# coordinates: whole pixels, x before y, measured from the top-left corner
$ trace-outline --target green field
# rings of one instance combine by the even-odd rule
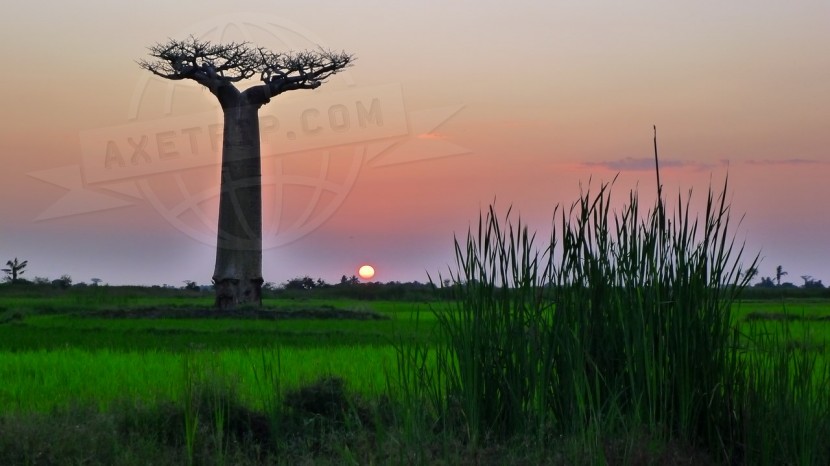
[[[319,376],[333,374],[344,377],[357,392],[376,394],[385,388],[385,373],[395,370],[394,345],[403,341],[433,342],[438,336],[432,309],[442,304],[340,300],[265,300],[267,309],[323,309],[368,310],[386,316],[387,320],[313,319],[147,318],[95,317],[95,311],[113,309],[112,302],[118,302],[122,311],[163,306],[183,309],[208,305],[210,297],[161,298],[121,295],[114,299],[98,291],[102,304],[62,297],[0,298],[0,372],[0,410],[49,410],[76,402],[95,402],[102,406],[120,397],[150,400],[181,398],[184,358],[190,358],[202,372],[206,366],[235,381],[246,402],[260,408],[255,394],[273,388],[256,386],[255,374],[264,370],[263,360],[280,369],[279,379],[283,388],[296,387]],[[803,341],[821,350],[830,339],[830,300],[755,301],[740,301],[733,306],[735,323],[748,335],[760,329],[787,335],[787,342]]]
[[[0,325],[0,378],[7,383],[0,385],[0,411],[47,411],[77,403],[95,402],[102,408],[121,397],[153,402],[165,399],[178,400],[182,395],[185,361],[200,374],[211,371],[233,382],[243,401],[253,408],[263,408],[257,394],[272,392],[277,381],[283,391],[326,375],[339,375],[358,393],[376,395],[386,388],[385,374],[395,370],[395,348],[391,345],[404,341],[428,341],[435,336],[434,319],[427,305],[402,302],[317,301],[266,300],[266,308],[322,314],[333,309],[375,312],[386,319],[374,320],[309,318],[289,319],[119,317],[133,309],[153,309],[162,306],[186,310],[205,305],[207,298],[162,299],[122,296],[118,300],[120,307],[106,317],[96,316],[97,311],[112,310],[112,299],[103,299],[103,305],[86,303],[81,311],[76,303],[63,297],[0,299],[4,324]],[[279,373],[263,375],[277,368]]]
[[[452,308],[448,302],[425,303],[336,299],[267,299],[264,303],[265,313],[257,317],[210,317],[202,313],[210,304],[210,296],[152,296],[149,292],[115,288],[42,294],[0,296],[0,411],[6,420],[0,423],[0,435],[13,422],[50,415],[53,423],[56,413],[70,413],[78,409],[101,413],[121,412],[135,418],[137,406],[187,405],[195,390],[206,393],[212,387],[233,395],[234,402],[253,412],[267,412],[295,391],[332,375],[343,380],[350,393],[367,400],[400,395],[399,364],[402,348],[432,347],[441,340],[434,310]],[[830,330],[830,300],[814,299],[746,300],[732,304],[733,321],[750,348],[761,335],[775,334],[777,345],[807,347],[822,367]],[[185,440],[174,451],[186,450],[187,429],[182,430]],[[333,319],[326,315],[335,311],[348,313]],[[289,317],[300,311],[305,318]]]
[[[188,406],[202,394],[218,390],[228,402],[255,413],[273,412],[292,393],[332,376],[344,382],[349,394],[371,400],[395,391],[389,377],[397,372],[398,345],[428,344],[437,337],[432,305],[422,303],[333,299],[266,299],[259,314],[216,318],[210,296],[119,287],[79,290],[23,290],[2,286],[0,299],[0,457],[4,461],[29,460],[38,453],[24,451],[21,456],[2,456],[3,446],[15,441],[29,421],[43,415],[45,424],[60,423],[56,419],[79,410],[94,418],[119,413],[122,425],[137,417],[163,417],[156,425]],[[163,460],[176,464],[186,459],[180,455],[187,440],[173,441],[173,458]],[[180,406],[170,414],[151,414],[165,406]],[[171,435],[178,436],[187,432],[176,422]],[[206,402],[194,418],[204,415]],[[42,432],[30,441],[37,444]],[[35,431],[47,428],[39,424]]]
[[[768,334],[779,335],[783,344],[788,345],[803,345],[823,355],[830,347],[826,346],[830,341],[830,299],[784,299],[782,300],[747,300],[736,303],[733,307],[733,317],[739,329],[747,335]]]
[[[68,347],[61,350],[49,350],[0,353],[0,379],[5,381],[0,390],[0,404],[3,412],[48,412],[78,404],[92,404],[105,411],[113,402],[125,399],[150,404],[168,400],[181,401],[187,377],[217,377],[227,381],[247,407],[262,410],[265,406],[261,395],[296,388],[326,375],[336,375],[346,380],[350,388],[366,395],[377,395],[386,389],[386,372],[394,371],[395,351],[390,347],[364,346],[314,347],[310,344],[308,348],[261,348],[254,350],[223,349],[176,352],[151,350],[137,351],[85,350]]]
[[[62,348],[68,346],[89,349],[147,349],[179,351],[194,347],[210,349],[269,347],[273,345],[307,347],[354,345],[386,346],[397,338],[429,338],[429,309],[425,306],[412,303],[393,303],[373,302],[369,304],[343,300],[330,303],[265,302],[267,307],[314,313],[315,306],[324,306],[324,310],[331,309],[370,311],[388,318],[381,320],[322,319],[292,319],[172,318],[120,318],[116,316],[100,317],[86,313],[96,309],[90,306],[87,311],[37,313],[39,301],[29,306],[16,306],[17,311],[7,311],[9,324],[0,328],[0,348],[7,350]],[[416,328],[413,317],[418,312],[422,312],[420,328]],[[11,319],[14,313],[20,314],[20,319]],[[48,309],[60,309],[59,305]]]

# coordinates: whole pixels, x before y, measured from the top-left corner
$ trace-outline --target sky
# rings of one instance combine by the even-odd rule
[[[355,65],[314,91],[294,91],[277,97],[261,109],[264,212],[264,280],[278,284],[303,274],[333,282],[367,264],[375,266],[377,281],[425,281],[453,265],[453,236],[461,237],[493,201],[502,213],[509,207],[544,238],[556,205],[571,205],[583,187],[617,179],[613,191],[620,202],[636,187],[646,200],[654,197],[652,126],[657,128],[663,190],[669,197],[690,191],[701,203],[710,185],[719,190],[727,176],[738,241],[746,243],[747,257],[761,254],[760,276],[772,276],[780,264],[797,285],[805,275],[830,283],[830,151],[830,3],[823,1],[779,2],[538,1],[304,2],[280,5],[272,1],[56,2],[47,9],[34,2],[8,2],[0,19],[0,59],[5,65],[0,93],[0,260],[29,260],[25,278],[70,276],[77,282],[99,278],[105,283],[183,286],[185,280],[209,284],[214,264],[219,152],[215,150],[221,113],[215,98],[197,84],[156,79],[137,65],[154,43],[193,36],[216,42],[245,41],[278,51],[324,48],[355,54]]]

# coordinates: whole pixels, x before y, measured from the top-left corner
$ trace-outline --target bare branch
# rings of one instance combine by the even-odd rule
[[[222,85],[247,79],[255,75],[259,70],[261,61],[256,51],[246,43],[214,44],[208,41],[202,41],[192,36],[182,41],[170,39],[167,43],[159,43],[149,48],[149,55],[156,59],[152,61],[142,60],[138,62],[140,66],[158,76],[172,80],[191,79],[204,85],[213,91]]]
[[[334,52],[327,50],[321,49],[316,51],[306,51],[286,54],[260,51],[264,65],[261,74],[262,81],[267,85],[271,97],[289,90],[300,89],[313,89],[319,87],[327,78],[352,65],[355,59],[353,55],[343,52]]]
[[[311,51],[280,53],[252,47],[247,43],[214,44],[192,37],[181,41],[171,39],[167,42],[154,45],[149,50],[152,61],[142,60],[138,62],[141,67],[162,78],[174,80],[191,79],[207,87],[218,96],[219,89],[259,74],[264,84],[247,94],[262,103],[283,92],[298,89],[315,89],[329,77],[351,65],[355,59],[353,55],[322,49]]]

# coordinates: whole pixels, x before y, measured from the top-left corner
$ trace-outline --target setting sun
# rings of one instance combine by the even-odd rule
[[[364,265],[359,268],[358,274],[361,278],[366,280],[370,279],[375,276],[375,271],[373,267],[369,265]]]

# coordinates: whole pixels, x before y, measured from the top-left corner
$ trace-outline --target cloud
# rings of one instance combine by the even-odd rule
[[[796,158],[791,158],[787,159],[777,159],[779,160],[765,159],[757,160],[753,159],[747,160],[745,163],[749,165],[766,166],[798,166],[802,165],[825,164],[826,162],[816,160]]]
[[[736,163],[754,166],[790,167],[828,164],[828,162],[814,159],[791,158],[783,159],[750,159],[742,161],[731,161],[727,159],[722,159],[715,162],[704,162],[675,159],[660,159],[660,169],[682,169],[696,171],[706,171]],[[582,167],[607,169],[611,171],[620,172],[654,171],[654,157],[625,157],[620,159],[591,162],[578,162],[577,166]]]
[[[594,162],[583,162],[581,165],[594,168],[604,168],[609,170],[622,172],[627,171],[654,171],[654,159],[649,157],[638,158],[630,157],[620,158],[622,159]],[[714,168],[714,164],[691,161],[672,159],[668,160],[660,159],[660,168],[675,169],[683,169],[704,170]]]

